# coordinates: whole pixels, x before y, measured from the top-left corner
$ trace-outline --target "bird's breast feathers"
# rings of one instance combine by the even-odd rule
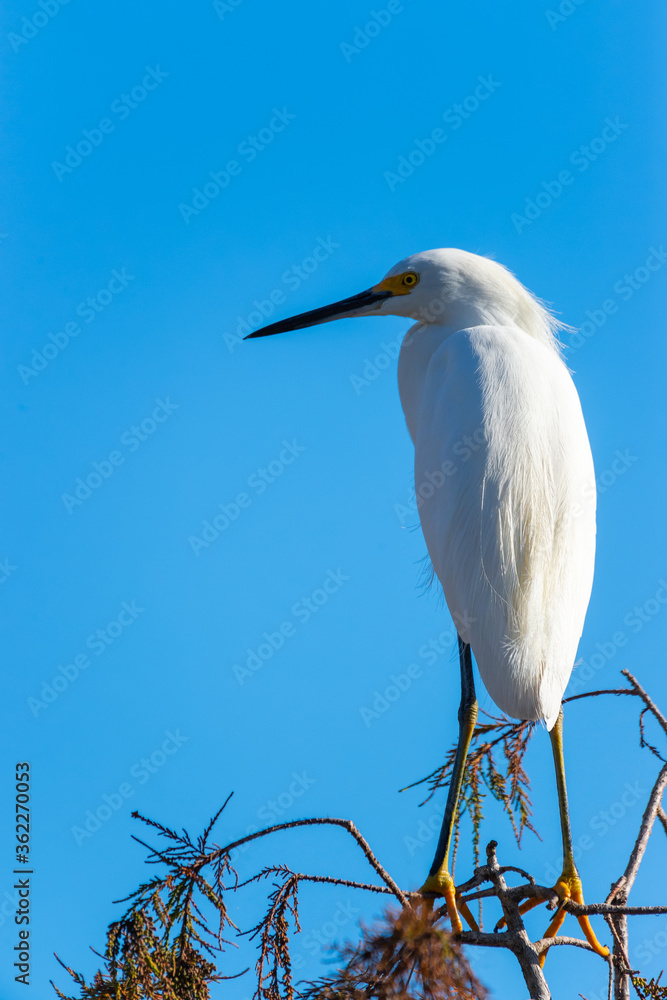
[[[556,353],[517,328],[481,326],[448,335],[430,357],[418,378],[419,393],[407,422],[412,422],[415,445],[415,489],[423,531],[432,562],[461,637],[471,643],[485,686],[498,706],[511,716],[554,723],[574,661],[592,585],[595,539],[595,481],[591,454],[578,396],[568,371]]]

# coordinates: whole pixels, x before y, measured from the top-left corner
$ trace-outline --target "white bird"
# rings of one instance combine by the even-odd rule
[[[564,852],[563,872],[555,888],[561,900],[584,901],[573,854],[564,773],[561,700],[573,666],[592,586],[595,545],[595,479],[591,452],[577,391],[560,355],[557,333],[560,324],[538,299],[498,262],[457,249],[438,249],[411,255],[395,265],[377,285],[348,299],[270,325],[249,335],[251,339],[303,328],[344,317],[394,314],[415,320],[402,342],[398,365],[400,399],[415,450],[415,488],[421,524],[430,557],[458,632],[462,683],[459,742],[439,844],[423,894],[445,896],[454,931],[462,931],[458,909],[475,925],[466,905],[457,906],[456,890],[447,867],[452,833],[466,759],[477,716],[470,648],[489,694],[502,711],[521,720],[543,720],[551,736],[556,772]],[[586,916],[578,919],[591,945],[603,956],[609,953],[597,940]],[[565,916],[561,906],[546,933],[554,936]]]

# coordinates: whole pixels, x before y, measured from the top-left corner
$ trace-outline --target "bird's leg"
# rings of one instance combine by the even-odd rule
[[[560,904],[544,936],[548,938],[556,935],[565,918],[564,903],[569,900],[584,905],[581,880],[574,860],[566,786],[563,747],[563,713],[561,708],[557,721],[550,734],[556,774],[563,847],[563,870],[554,888],[560,900]],[[604,957],[609,956],[609,949],[599,943],[590,923],[588,915],[577,917],[581,928],[588,942],[596,953]],[[544,964],[546,952],[540,958],[540,965]]]
[[[429,898],[444,896],[454,933],[462,933],[463,927],[459,914],[459,909],[473,929],[478,929],[466,903],[457,903],[455,886],[448,869],[450,848],[458,803],[464,775],[466,760],[477,718],[478,708],[475,693],[470,647],[458,637],[461,677],[461,700],[458,714],[459,728],[459,737],[452,775],[450,781],[445,812],[434,860],[428,877],[420,892]]]

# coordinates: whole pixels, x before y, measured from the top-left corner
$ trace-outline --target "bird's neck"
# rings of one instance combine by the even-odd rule
[[[402,343],[398,363],[398,379],[400,399],[411,438],[415,442],[418,416],[422,397],[424,380],[429,363],[433,354],[445,340],[461,327],[456,326],[416,323],[407,333]]]

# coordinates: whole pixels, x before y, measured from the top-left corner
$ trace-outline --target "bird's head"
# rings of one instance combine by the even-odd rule
[[[384,315],[404,316],[423,324],[435,324],[459,329],[484,324],[517,326],[552,347],[556,345],[555,335],[559,324],[543,305],[504,267],[496,261],[455,248],[430,250],[412,255],[399,262],[375,285],[362,292],[332,304],[273,323],[251,333],[245,339],[257,338],[317,325],[341,318]]]

